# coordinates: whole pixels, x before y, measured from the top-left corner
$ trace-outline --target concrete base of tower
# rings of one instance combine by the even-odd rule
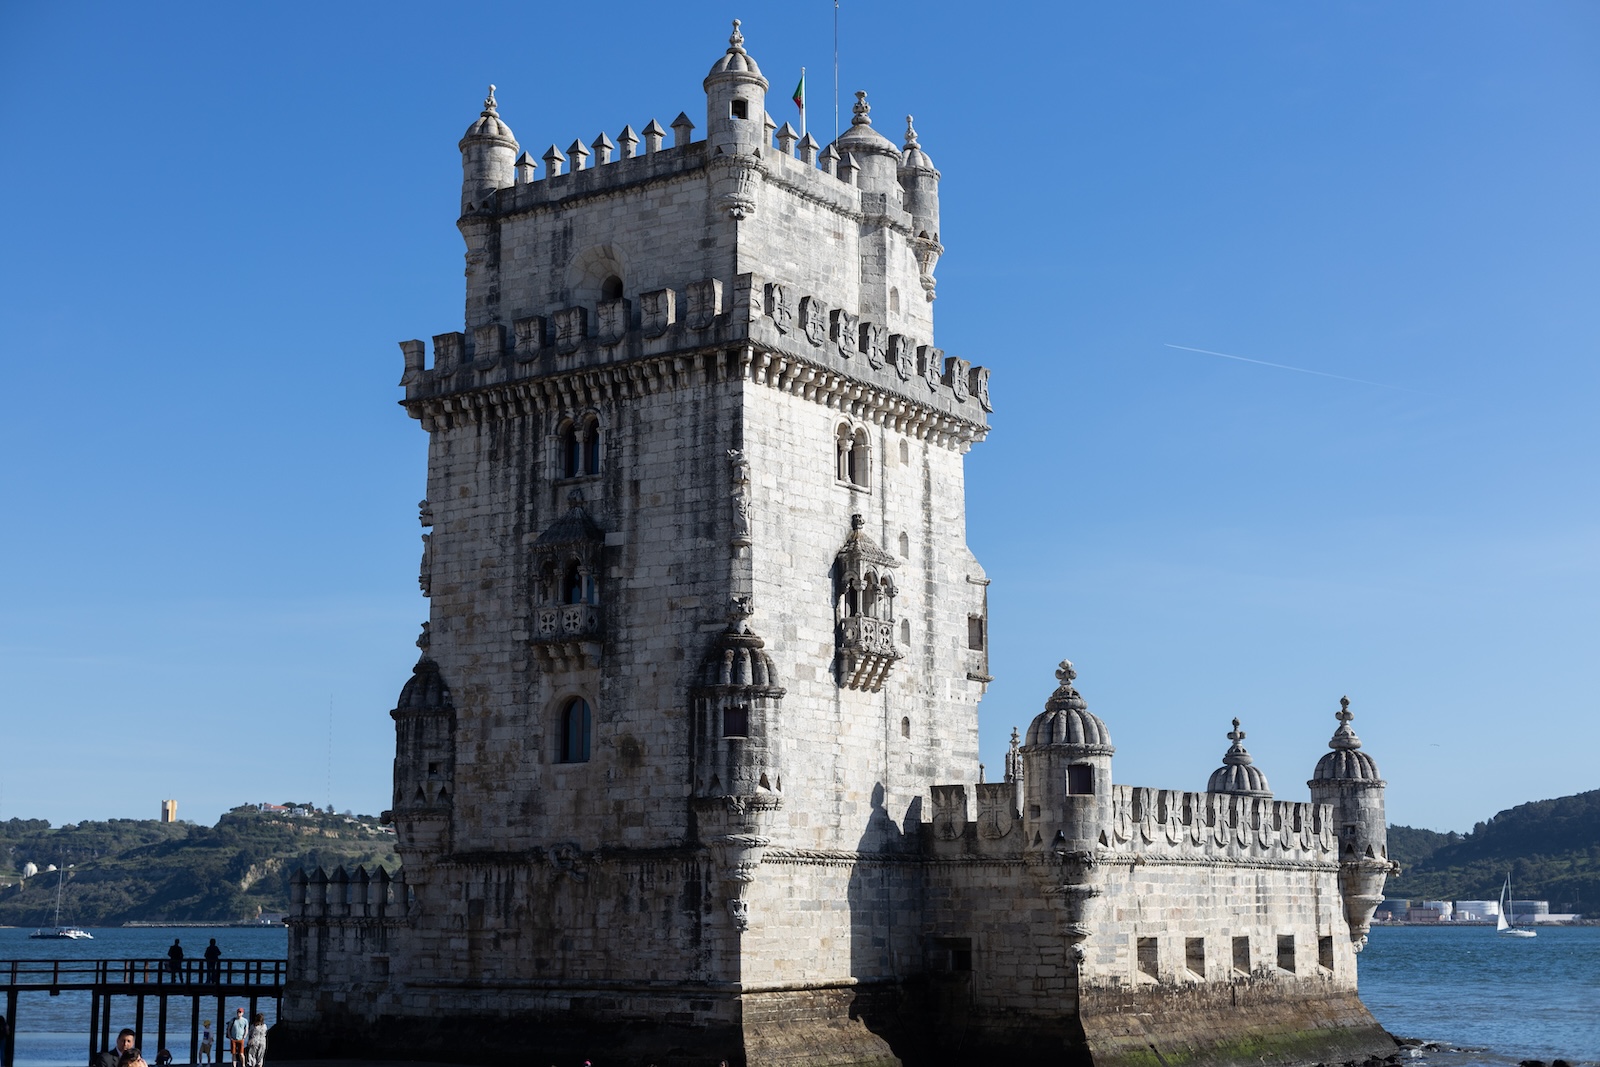
[[[1098,1067],[1216,1067],[1241,1063],[1288,1064],[1343,1062],[1392,1055],[1398,1047],[1394,1038],[1382,1029],[1353,991],[1309,995],[1298,989],[1287,995],[1273,984],[1243,981],[1228,985],[1154,986],[1146,990],[1081,993],[1082,1025],[1092,1062]]]

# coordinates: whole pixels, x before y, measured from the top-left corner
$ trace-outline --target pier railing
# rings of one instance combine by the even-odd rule
[[[171,998],[189,998],[189,1063],[197,1062],[203,999],[214,998],[218,1048],[230,1001],[253,1017],[262,999],[280,1003],[287,976],[286,959],[224,959],[210,962],[202,957],[175,961],[165,958],[86,960],[29,959],[0,961],[0,993],[4,993],[8,1032],[0,1042],[0,1067],[12,1067],[20,993],[89,992],[91,1013],[87,1025],[89,1063],[96,1052],[112,1043],[112,1001],[115,996],[134,999],[134,1030],[140,1045],[153,1051],[168,1046],[168,1008]],[[150,997],[156,998],[157,1014],[155,1034],[145,1034],[145,1004]],[[146,1039],[154,1035],[154,1046]]]

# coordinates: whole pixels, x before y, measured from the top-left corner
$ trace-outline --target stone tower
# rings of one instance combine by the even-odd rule
[[[582,1051],[624,1019],[670,1020],[683,1033],[640,1045],[680,1042],[728,1056],[838,1025],[862,999],[861,986],[899,974],[922,949],[915,923],[895,924],[913,896],[927,781],[969,779],[977,772],[977,705],[987,682],[985,575],[965,543],[963,454],[987,433],[988,372],[937,348],[933,331],[939,176],[908,123],[904,149],[880,134],[860,93],[849,132],[825,150],[767,116],[765,81],[738,25],[705,79],[705,140],[678,114],[670,146],[658,121],[530,155],[522,151],[491,94],[461,142],[466,329],[434,336],[430,365],[422,341],[403,342],[405,406],[430,437],[421,587],[431,600],[422,658],[398,705],[393,819],[405,873],[406,932],[387,941],[384,968],[430,991],[427,1019],[376,987],[366,1017],[393,1016],[418,1041],[451,1016],[481,1016],[480,983],[516,988],[512,1017],[538,1017],[553,1046]],[[757,1024],[781,1011],[789,1028]]]
[[[619,132],[523,152],[491,93],[461,142],[465,329],[404,343],[403,406],[429,436],[420,587],[431,603],[419,659],[396,704],[393,821],[402,871],[304,872],[293,884],[288,982],[275,1052],[501,1063],[509,1058],[759,1067],[942,1064],[950,1058],[1128,1066],[1152,1062],[1344,1062],[1388,1041],[1356,996],[1356,949],[1384,879],[1382,783],[1344,720],[1304,802],[1274,799],[1239,732],[1205,794],[1113,783],[1111,738],[1061,662],[1055,690],[1008,755],[1004,782],[980,781],[976,708],[988,682],[987,578],[965,543],[963,456],[987,431],[989,372],[936,347],[933,316],[940,237],[939,175],[908,118],[902,145],[880,133],[860,92],[849,129],[825,148],[766,115],[766,83],[738,25],[705,79],[705,138],[686,113]]]

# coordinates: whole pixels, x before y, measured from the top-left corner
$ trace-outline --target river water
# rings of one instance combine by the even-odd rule
[[[1527,1058],[1600,1064],[1600,927],[1541,928],[1536,939],[1499,938],[1490,927],[1375,927],[1360,960],[1361,996],[1382,1025],[1395,1035],[1435,1041],[1456,1050],[1425,1054],[1417,1067],[1507,1067]],[[0,929],[0,960],[162,958],[174,937],[180,937],[189,956],[198,955],[213,935],[228,958],[284,958],[288,935],[284,928],[117,928],[93,930],[95,941],[29,941],[27,929]],[[28,994],[19,1003],[16,1067],[82,1067],[87,1057],[88,996]],[[171,1011],[168,1043],[181,1062],[187,1058],[188,1005],[175,1001]],[[120,999],[113,1004],[112,1030],[132,1024],[133,1002]],[[154,1043],[155,1013],[153,1000],[146,1012],[147,1043]],[[274,1022],[271,1002],[261,1002],[260,1009]]]

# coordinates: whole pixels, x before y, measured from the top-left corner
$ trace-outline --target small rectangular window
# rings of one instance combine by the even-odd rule
[[[1070,795],[1090,795],[1095,792],[1094,777],[1094,768],[1086,764],[1075,764],[1067,766],[1067,790]]]
[[[1187,969],[1197,976],[1204,977],[1205,973],[1205,938],[1191,937],[1186,939],[1185,946],[1185,960]]]
[[[742,119],[748,119],[748,101],[741,99],[734,99],[731,104],[731,114],[733,118]]]
[[[973,968],[973,952],[970,938],[934,938],[930,953],[930,969],[948,973],[960,973],[971,972]]]
[[[1333,938],[1329,936],[1321,936],[1318,940],[1318,956],[1319,964],[1322,968],[1332,971],[1334,967]]]
[[[972,650],[983,650],[986,646],[985,621],[983,615],[968,615],[968,647]]]
[[[1280,969],[1291,973],[1295,971],[1295,940],[1294,935],[1279,935],[1277,939],[1277,964]]]
[[[1232,941],[1232,949],[1233,967],[1236,974],[1247,975],[1251,972],[1251,956],[1249,940],[1248,936],[1235,936]]]
[[[722,725],[724,737],[749,737],[749,710],[747,705],[733,705],[725,708],[723,712],[723,721]]]
[[[1138,937],[1137,942],[1137,961],[1139,972],[1153,978],[1158,978],[1158,943],[1156,937]]]

